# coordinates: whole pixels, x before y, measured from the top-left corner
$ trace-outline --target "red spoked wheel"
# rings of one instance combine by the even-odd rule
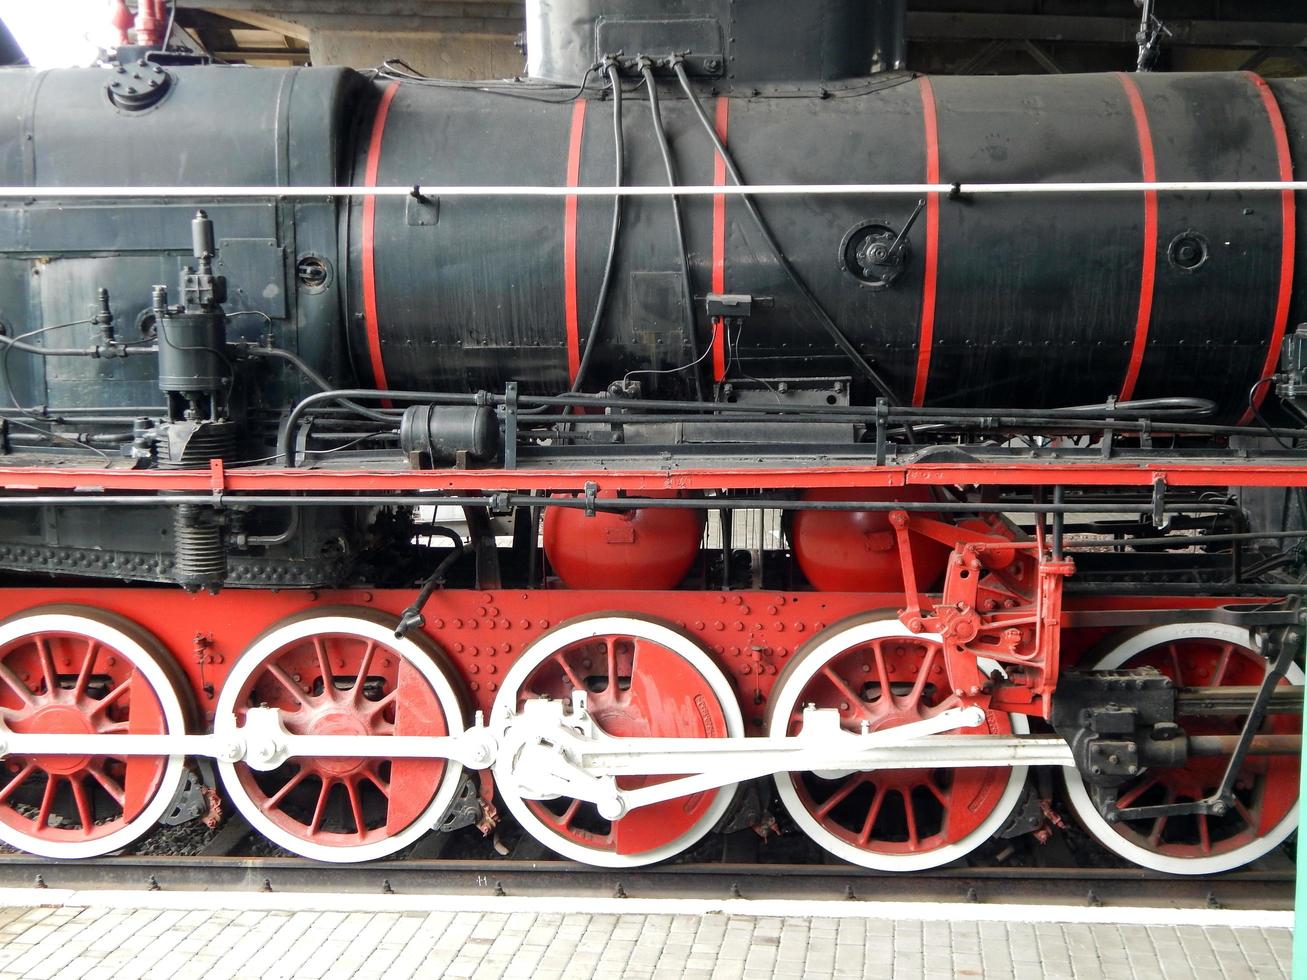
[[[1077,770],[1069,768],[1064,771],[1069,801],[1083,826],[1107,848],[1132,862],[1154,870],[1177,874],[1212,874],[1236,868],[1267,854],[1285,840],[1297,825],[1300,768],[1297,754],[1248,757],[1236,777],[1234,808],[1224,815],[1203,814],[1108,822],[1098,810]],[[1179,687],[1251,687],[1261,683],[1268,668],[1266,658],[1256,651],[1249,630],[1220,623],[1163,625],[1130,634],[1090,663],[1093,670],[1125,670],[1152,666],[1172,678]],[[1228,764],[1229,756],[1192,757],[1184,767],[1148,770],[1121,787],[1117,809],[1205,799],[1217,790]],[[1246,716],[1223,715],[1177,719],[1189,735],[1232,735],[1240,733]],[[1302,729],[1300,715],[1278,714],[1269,716],[1263,731],[1276,734],[1299,734]],[[1280,684],[1303,685],[1304,674],[1294,665]]]
[[[777,790],[792,819],[819,845],[849,862],[880,870],[905,871],[935,867],[963,857],[990,838],[1009,815],[1023,791],[1026,767],[959,768],[785,773],[776,775]],[[845,731],[877,731],[929,718],[947,708],[948,689],[941,645],[937,637],[911,634],[896,619],[873,619],[834,626],[796,657],[779,678],[768,714],[771,736],[797,734],[805,706],[838,709]],[[985,726],[960,730],[962,734],[1025,734],[1025,718],[989,711]]]
[[[220,694],[216,716],[243,724],[249,707],[276,707],[286,730],[295,735],[439,736],[463,731],[462,708],[451,683],[439,665],[438,654],[416,634],[396,640],[392,625],[363,611],[344,610],[295,618],[266,632],[237,661]],[[275,770],[261,773],[242,763],[219,763],[224,783],[236,807],[255,829],[286,849],[306,857],[329,862],[358,862],[386,856],[414,842],[438,823],[458,788],[461,766],[446,760],[327,757],[291,757]]]
[[[537,640],[507,674],[493,709],[496,718],[519,711],[527,700],[541,698],[570,701],[573,691],[586,691],[588,713],[603,732],[616,737],[743,737],[743,722],[735,696],[725,675],[692,640],[661,624],[635,617],[605,616],[567,623]],[[611,867],[634,867],[667,859],[704,837],[723,816],[734,797],[734,785],[635,809],[616,820],[601,818],[595,805],[574,799],[527,800],[505,792],[505,803],[528,834],[561,855],[589,864]],[[619,778],[620,787],[630,790],[675,776]]]
[[[38,734],[186,734],[186,717],[173,676],[175,670],[161,644],[127,621],[97,610],[79,607],[49,607],[0,623],[0,717],[14,733]],[[126,846],[151,829],[169,806],[183,776],[184,757],[117,757],[108,753],[94,756],[39,755],[7,757],[0,769],[0,840],[16,848],[51,858],[84,858],[107,854]]]

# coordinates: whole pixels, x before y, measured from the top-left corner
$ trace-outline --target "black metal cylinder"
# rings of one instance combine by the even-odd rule
[[[158,384],[161,391],[180,393],[216,393],[224,390],[229,377],[228,362],[223,353],[226,342],[225,317],[221,312],[203,312],[165,313],[157,318],[159,378]]]
[[[415,405],[406,409],[402,418],[400,432],[400,446],[405,453],[424,453],[439,461],[451,461],[465,453],[473,462],[488,462],[497,455],[499,448],[499,429],[494,410],[486,406],[461,406]]]
[[[1307,311],[1291,285],[1307,251],[1297,247],[1292,193],[1200,192],[1000,195],[958,200],[931,194],[905,239],[901,270],[889,286],[868,281],[853,255],[869,235],[897,235],[918,205],[915,195],[759,197],[759,208],[794,267],[847,338],[909,405],[1044,407],[1134,397],[1201,395],[1220,402],[1222,422],[1244,415],[1249,387],[1272,368],[1284,327]],[[703,99],[746,181],[758,184],[980,182],[1274,181],[1292,176],[1292,150],[1307,133],[1307,80],[1264,81],[1250,73],[881,79],[816,94],[799,90],[785,97]],[[572,382],[605,265],[612,200],[588,198],[453,198],[423,203],[392,198],[352,203],[349,290],[354,358],[368,382],[399,388],[500,389],[511,379],[531,393],[558,393]],[[607,185],[614,179],[611,104],[599,98],[555,105],[467,90],[378,82],[377,100],[356,143],[355,178],[381,184]],[[710,351],[698,369],[715,378],[852,377],[855,403],[876,397],[776,263],[740,200],[695,197],[684,204],[699,350]],[[665,198],[629,199],[605,321],[585,388],[593,391],[628,375],[651,394],[684,396],[691,389],[678,254]],[[662,106],[680,179],[688,185],[725,182],[706,134],[684,98],[669,85]],[[628,184],[666,184],[646,108],[626,100],[625,138]],[[714,328],[700,305],[712,290],[757,297],[747,321]]]

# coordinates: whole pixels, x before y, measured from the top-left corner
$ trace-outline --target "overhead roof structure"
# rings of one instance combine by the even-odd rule
[[[177,0],[177,26],[194,44],[221,60],[254,64],[348,64],[364,68],[392,55],[408,58],[426,73],[462,77],[509,75],[521,70],[522,58],[518,45],[525,13],[522,0]],[[1139,12],[1129,0],[907,0],[908,67],[936,73],[981,74],[1078,71],[1133,67]],[[1166,28],[1160,67],[1174,70],[1255,69],[1272,76],[1307,73],[1307,6],[1288,0],[1157,0],[1156,9]]]

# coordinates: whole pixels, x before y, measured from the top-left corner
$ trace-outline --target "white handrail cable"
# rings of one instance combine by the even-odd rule
[[[635,186],[471,185],[361,186],[291,186],[269,185],[233,186],[0,186],[0,200],[36,201],[41,200],[63,201],[82,199],[276,199],[393,197],[452,198],[684,197],[749,196],[767,197],[912,195],[943,194],[952,197],[1035,194],[1202,193],[1307,191],[1307,181],[1171,181],[1163,182],[1097,182],[798,184]]]

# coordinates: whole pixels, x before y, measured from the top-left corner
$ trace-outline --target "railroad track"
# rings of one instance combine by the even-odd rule
[[[0,855],[0,888],[31,888],[36,903],[41,889],[194,891],[198,890],[494,896],[598,896],[648,898],[918,901],[1287,910],[1293,908],[1294,872],[1287,859],[1282,867],[1253,867],[1209,878],[1181,878],[1133,868],[1022,867],[951,867],[909,874],[877,873],[846,865],[706,863],[663,866],[652,870],[602,869],[559,860],[414,859],[381,861],[360,865],[326,865],[294,857],[127,855],[65,863],[18,855]]]

